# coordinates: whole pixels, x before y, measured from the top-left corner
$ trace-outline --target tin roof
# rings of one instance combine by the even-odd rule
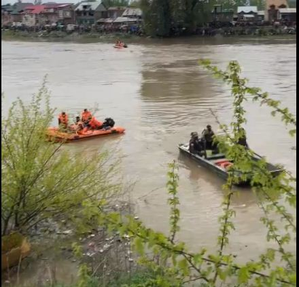
[[[142,10],[139,8],[127,8],[122,15],[123,17],[130,16],[142,16]]]
[[[126,7],[118,7],[114,6],[116,7],[109,7],[108,10],[111,11],[121,11],[126,9]]]
[[[71,3],[44,3],[43,5],[47,8],[63,8],[74,5]]]
[[[281,13],[285,13],[286,14],[290,13],[295,14],[296,12],[296,8],[280,8],[279,11]]]
[[[77,6],[75,10],[78,11],[89,10],[93,11],[97,9],[102,3],[99,1],[91,2],[87,1],[83,1],[85,2],[82,2]],[[87,6],[87,8],[85,9],[82,7]]]
[[[237,13],[257,13],[257,6],[239,6],[237,9]]]
[[[130,18],[126,17],[119,17],[115,19],[113,23],[118,23],[133,22],[138,21],[138,18],[137,20],[135,19]]]
[[[40,14],[43,10],[44,12],[45,6],[43,5],[31,5],[33,6],[29,6],[24,9],[25,14],[26,13],[33,14]]]

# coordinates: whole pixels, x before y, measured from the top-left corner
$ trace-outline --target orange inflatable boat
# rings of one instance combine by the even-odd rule
[[[47,135],[49,140],[61,142],[62,141],[70,142],[80,140],[98,137],[101,136],[105,136],[113,134],[121,134],[125,132],[125,129],[121,127],[114,127],[107,130],[103,129],[99,130],[88,130],[79,134],[73,133],[68,133],[62,132],[56,127],[49,127],[47,131]]]

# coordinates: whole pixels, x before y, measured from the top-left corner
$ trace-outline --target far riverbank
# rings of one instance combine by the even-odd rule
[[[4,29],[1,34],[1,39],[5,41],[16,41],[39,42],[60,42],[83,43],[95,43],[99,42],[108,43],[115,43],[116,40],[120,39],[128,44],[134,44],[143,43],[147,41],[157,40],[157,38],[153,38],[143,35],[139,36],[139,35],[124,33],[113,33],[105,34],[97,32],[72,32],[72,33],[54,30],[55,31],[40,31],[36,32],[30,31],[14,30]],[[270,39],[274,37],[278,37],[284,39],[296,40],[296,30],[289,31],[282,28],[264,27],[232,27],[228,28],[222,28],[216,29],[206,32],[206,30],[199,34],[186,37],[173,37],[169,39],[182,39],[186,38],[191,39],[199,39],[224,38],[234,38],[238,37],[246,39],[250,38],[259,39]]]

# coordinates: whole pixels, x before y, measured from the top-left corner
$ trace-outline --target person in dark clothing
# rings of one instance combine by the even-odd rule
[[[109,129],[114,127],[115,123],[113,119],[111,118],[106,118],[102,126],[100,127],[103,129]]]
[[[189,151],[192,153],[198,154],[202,155],[204,152],[204,147],[202,141],[199,139],[198,134],[197,132],[192,132],[191,134],[191,138],[189,142]]]
[[[242,135],[241,136],[238,141],[238,144],[243,146],[248,149],[249,149],[249,147],[247,141],[246,132],[244,128],[240,128],[242,129],[240,131]]]
[[[206,129],[203,130],[202,134],[202,138],[205,144],[205,149],[209,150],[213,150],[217,148],[216,147],[214,143],[213,144],[213,139],[215,135],[213,131],[211,126],[209,125],[207,125]]]

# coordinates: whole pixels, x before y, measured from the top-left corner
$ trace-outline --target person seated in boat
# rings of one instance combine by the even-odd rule
[[[117,47],[121,47],[122,46],[122,42],[119,40],[117,40],[115,46]]]
[[[92,117],[89,122],[89,125],[90,129],[94,130],[101,129],[103,124],[103,123],[99,121],[94,117]]]
[[[204,149],[203,142],[200,140],[197,132],[192,132],[191,134],[191,138],[189,142],[189,149],[190,153],[198,154],[200,155],[204,154]]]
[[[91,112],[86,109],[84,109],[84,110],[81,114],[81,121],[85,123],[85,122],[89,121],[89,120],[92,116]]]
[[[247,149],[249,149],[249,147],[247,141],[246,132],[244,128],[241,128],[240,130],[241,136],[238,141],[238,144],[243,146]]]
[[[115,123],[113,119],[111,118],[106,118],[104,122],[101,127],[103,129],[109,129],[114,127]]]
[[[66,130],[68,127],[68,117],[66,113],[64,112],[62,112],[58,117],[58,124],[61,129]]]
[[[214,142],[213,143],[215,134],[212,129],[211,125],[207,125],[206,129],[203,130],[202,134],[202,138],[203,140],[205,145],[205,149],[210,150],[212,150],[216,149],[216,146]]]
[[[80,133],[84,128],[84,124],[81,120],[79,116],[76,117],[76,122],[74,126],[74,129],[76,133]]]

